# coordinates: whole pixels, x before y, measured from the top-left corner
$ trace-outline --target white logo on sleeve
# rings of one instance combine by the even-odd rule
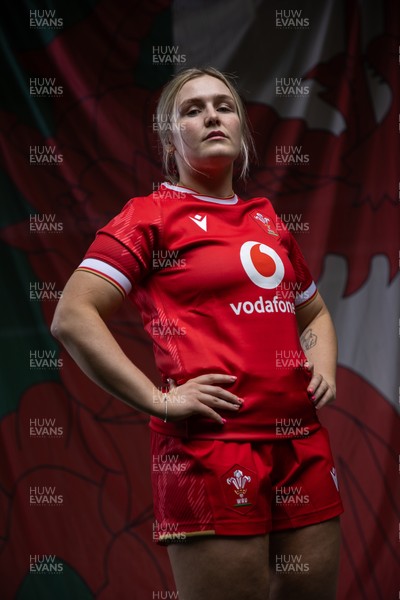
[[[198,214],[197,214],[193,217],[189,217],[192,221],[198,225],[199,227],[205,231],[207,231],[207,217],[206,215],[202,217]]]
[[[339,489],[338,484],[338,480],[336,470],[334,466],[330,471],[330,473],[332,477],[334,483],[337,490]]]
[[[265,289],[272,289],[277,287],[283,279],[285,271],[283,263],[277,252],[265,244],[254,241],[247,241],[241,246],[240,253],[240,259],[243,267],[246,273],[252,282],[259,287]]]

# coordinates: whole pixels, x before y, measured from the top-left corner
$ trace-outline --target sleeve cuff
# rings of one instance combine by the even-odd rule
[[[98,259],[87,258],[82,261],[78,267],[78,270],[82,270],[91,272],[107,280],[120,290],[123,296],[127,296],[132,289],[132,284],[126,276],[114,267],[105,262]]]
[[[311,301],[315,296],[317,292],[317,288],[314,282],[312,282],[308,288],[304,291],[301,292],[297,294],[295,300],[295,304],[296,308],[298,308],[305,305]]]

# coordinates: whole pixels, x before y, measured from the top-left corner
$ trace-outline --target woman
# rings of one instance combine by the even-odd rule
[[[295,598],[334,599],[339,555],[339,515],[342,511],[335,470],[325,429],[319,423],[316,411],[335,398],[336,338],[332,322],[297,245],[265,197],[242,201],[232,190],[234,166],[246,174],[251,143],[244,110],[236,90],[224,75],[212,68],[183,70],[165,87],[159,102],[157,116],[166,172],[171,181],[146,198],[134,198],[98,235],[64,290],[54,318],[52,333],[62,342],[84,372],[102,388],[137,409],[151,414],[153,462],[171,467],[153,469],[156,540],[167,544],[179,595],[184,600]],[[156,362],[166,384],[161,391],[133,364],[113,338],[105,322],[128,295],[140,309],[146,329],[153,338]]]

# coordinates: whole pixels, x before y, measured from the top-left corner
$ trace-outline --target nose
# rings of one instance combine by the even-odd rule
[[[217,123],[219,123],[219,114],[214,106],[212,104],[207,107],[207,109],[205,117],[205,125],[208,126]]]

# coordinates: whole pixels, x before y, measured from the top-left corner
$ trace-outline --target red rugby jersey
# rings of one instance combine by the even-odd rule
[[[137,305],[142,315],[144,326],[153,341],[156,363],[164,379],[173,378],[178,385],[201,374],[222,373],[237,376],[237,381],[227,388],[246,400],[238,412],[219,411],[228,421],[223,426],[209,419],[194,417],[181,421],[164,423],[162,419],[151,417],[151,427],[158,432],[181,437],[254,440],[304,436],[320,427],[316,411],[306,391],[310,376],[303,365],[306,359],[300,345],[295,316],[296,307],[310,301],[316,293],[316,288],[297,243],[277,216],[269,200],[262,197],[244,201],[235,195],[225,199],[202,196],[192,190],[163,183],[159,190],[148,196],[131,199],[119,214],[100,230],[79,268],[106,278]]]

